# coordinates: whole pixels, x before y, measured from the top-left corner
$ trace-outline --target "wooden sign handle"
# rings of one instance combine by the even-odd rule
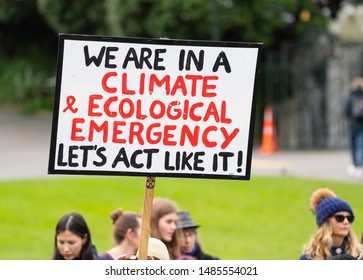
[[[142,218],[141,230],[141,234],[139,250],[139,255],[138,259],[141,260],[147,260],[148,245],[148,241],[150,236],[150,225],[152,209],[154,192],[155,182],[155,177],[147,177],[146,181],[146,185],[144,197],[144,204]]]

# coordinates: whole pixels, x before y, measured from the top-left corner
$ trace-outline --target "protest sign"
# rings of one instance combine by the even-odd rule
[[[60,34],[59,41],[58,64],[51,144],[48,173],[54,174],[130,175],[135,176],[188,177],[243,179],[248,180],[250,176],[254,121],[256,101],[256,78],[258,71],[262,44],[255,43],[193,41],[187,40],[153,39]]]

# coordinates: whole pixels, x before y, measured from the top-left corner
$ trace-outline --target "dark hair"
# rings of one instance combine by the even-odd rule
[[[57,238],[58,234],[66,231],[70,231],[74,234],[82,238],[86,237],[86,241],[83,245],[81,250],[80,257],[76,259],[85,260],[92,260],[96,258],[94,258],[93,249],[90,231],[82,215],[78,213],[73,212],[65,215],[60,219],[56,226],[55,233],[54,253],[53,260],[64,260],[64,257],[61,255],[57,245]]]
[[[139,219],[141,219],[141,214],[134,212],[127,212],[123,213],[121,209],[117,209],[110,214],[110,216],[113,221],[114,226],[113,233],[114,239],[117,244],[121,243],[125,238],[126,236],[127,230],[130,229],[134,232],[135,232],[140,228],[140,224]]]

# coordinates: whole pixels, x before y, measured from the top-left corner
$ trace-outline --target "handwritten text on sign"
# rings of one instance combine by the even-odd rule
[[[122,173],[131,175],[154,174],[159,176],[224,177],[233,176],[242,177],[246,176],[247,160],[252,143],[250,143],[251,119],[259,46],[247,47],[242,44],[232,46],[187,44],[187,41],[157,40],[120,41],[94,37],[84,36],[61,35],[62,50],[57,83],[58,97],[57,124],[53,126],[52,144],[54,152],[50,160],[50,173],[72,173],[76,171],[82,173]]]

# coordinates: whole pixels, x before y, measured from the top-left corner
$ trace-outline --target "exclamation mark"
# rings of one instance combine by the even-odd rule
[[[243,163],[243,159],[242,155],[243,157],[243,152],[241,151],[239,151],[238,154],[237,167],[238,165],[237,172],[240,173],[242,172],[242,168],[241,167]]]

